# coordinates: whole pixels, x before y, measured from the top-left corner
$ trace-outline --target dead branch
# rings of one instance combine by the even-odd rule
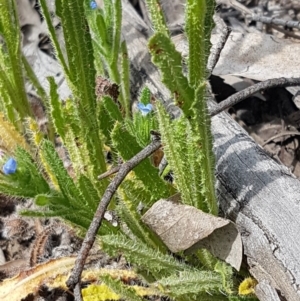
[[[92,247],[104,216],[106,210],[113,196],[122,182],[130,171],[134,169],[138,164],[157,150],[161,147],[161,142],[158,136],[155,136],[155,139],[147,146],[141,151],[128,161],[122,164],[115,178],[111,181],[106,190],[99,204],[89,228],[84,239],[83,243],[75,263],[75,266],[67,282],[67,286],[70,288],[74,288],[74,295],[76,301],[82,301],[80,282],[80,278],[89,252]]]

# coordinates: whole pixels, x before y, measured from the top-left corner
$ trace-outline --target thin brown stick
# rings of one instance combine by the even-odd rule
[[[220,103],[214,106],[210,111],[211,116],[217,115],[219,113],[229,108],[243,100],[256,93],[264,90],[276,87],[281,87],[296,86],[300,85],[300,78],[275,78],[277,79],[272,79],[261,82],[247,88],[239,92],[238,92],[224,100]]]
[[[280,133],[278,133],[278,134],[271,137],[266,141],[262,144],[262,148],[263,147],[270,142],[276,139],[287,136],[300,136],[300,132],[296,131],[284,131]]]
[[[285,27],[294,28],[300,29],[300,22],[298,21],[286,20],[272,17],[262,16],[261,16],[257,14],[252,14],[251,16],[252,20],[266,24],[276,25]]]
[[[222,51],[226,43],[231,32],[231,30],[225,23],[222,18],[220,18],[217,14],[214,16],[214,20],[217,28],[220,32],[220,34],[218,38],[218,42],[216,44],[212,49],[211,54],[208,61],[207,68],[210,74],[212,73],[219,60]]]
[[[108,186],[99,204],[96,212],[88,230],[85,237],[81,248],[75,263],[75,266],[67,282],[67,286],[72,289],[74,288],[75,301],[82,301],[80,282],[80,278],[89,252],[95,240],[97,233],[102,221],[106,210],[114,194],[128,173],[142,161],[153,153],[161,147],[161,142],[159,136],[154,135],[154,140],[147,146],[141,151],[128,161],[122,164],[117,174]]]
[[[258,14],[252,13],[254,12],[246,7],[246,6],[239,2],[235,0],[229,0],[229,2],[233,8],[234,8],[238,11],[242,12],[245,15],[250,16],[250,17],[253,21],[260,22],[264,24],[278,25],[280,26],[300,29],[300,23],[299,21],[287,20],[271,17],[266,16],[262,16]],[[224,1],[220,0],[218,1],[222,2]]]
[[[272,28],[280,32],[285,34],[285,36],[294,38],[299,39],[300,39],[300,35],[295,33],[292,31],[287,30],[283,28],[282,28],[279,26],[272,24],[271,23]]]
[[[98,176],[98,180],[101,180],[116,173],[120,170],[121,166],[122,165],[118,165],[111,168],[111,169],[102,174]]]

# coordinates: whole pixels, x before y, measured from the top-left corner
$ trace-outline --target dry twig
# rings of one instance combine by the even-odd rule
[[[153,132],[154,140],[147,146],[141,151],[128,161],[121,165],[120,169],[115,177],[108,186],[99,204],[96,212],[84,239],[82,246],[75,263],[75,266],[67,282],[67,286],[70,288],[74,288],[74,295],[76,301],[82,301],[80,281],[81,274],[83,270],[85,262],[88,256],[88,254],[95,240],[97,233],[102,221],[106,210],[114,194],[122,182],[130,171],[146,158],[148,157],[158,149],[161,147],[160,137]]]
[[[111,169],[102,174],[98,176],[98,180],[101,180],[114,174],[118,172],[120,169],[122,165],[118,165],[111,168]]]
[[[210,110],[211,117],[229,108],[243,100],[256,93],[267,89],[278,87],[299,86],[300,84],[300,78],[274,78],[276,79],[271,79],[258,83],[247,88],[239,92],[238,92],[224,100],[220,103],[214,106],[215,107]]]
[[[227,27],[225,23],[222,18],[221,18],[216,14],[215,13],[214,19],[217,28],[220,32],[219,36],[218,41],[214,47],[210,57],[207,66],[207,68],[210,74],[212,73],[215,67],[219,60],[221,52],[222,51],[231,32],[231,29]]]
[[[287,20],[271,17],[261,16],[257,14],[252,14],[251,17],[252,20],[266,24],[278,25],[281,26],[285,27],[294,28],[300,29],[300,22],[298,21]]]
[[[300,39],[300,35],[293,32],[294,31],[286,30],[286,29],[276,25],[272,24],[271,23],[271,27],[276,30],[282,33],[287,37],[295,38],[296,39]]]

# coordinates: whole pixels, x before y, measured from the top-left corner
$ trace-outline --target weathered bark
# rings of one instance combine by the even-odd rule
[[[273,160],[242,130],[240,126],[223,113],[212,118],[212,128],[214,136],[214,148],[216,156],[217,189],[221,207],[227,217],[236,223],[241,233],[244,246],[244,250],[250,269],[251,274],[260,282],[267,280],[273,288],[278,289],[286,299],[295,301],[300,299],[299,291],[300,277],[300,266],[299,253],[300,249],[299,236],[299,227],[300,209],[299,205],[300,195],[300,182],[290,174],[286,167],[280,165]]]
[[[292,301],[300,300],[300,228],[299,224],[300,216],[300,183],[285,167],[280,165],[273,160],[249,137],[245,131],[226,114],[222,113],[212,118],[212,129],[214,137],[214,148],[216,159],[217,190],[221,208],[225,215],[236,223],[242,235],[244,250],[251,273],[258,281],[257,294],[261,301],[280,300],[276,292],[287,300]],[[148,86],[153,94],[167,105],[170,98],[168,90],[161,84],[159,73],[151,63],[149,54],[146,49],[148,28],[128,2],[123,0],[123,35],[127,42],[129,54],[132,64],[132,82],[135,88],[134,93],[144,84]],[[173,105],[172,111],[177,112]]]

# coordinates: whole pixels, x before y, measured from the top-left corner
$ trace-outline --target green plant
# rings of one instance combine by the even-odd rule
[[[118,203],[115,199],[111,205],[122,221],[117,228],[104,221],[99,232],[102,248],[112,255],[119,251],[136,267],[140,276],[149,286],[159,290],[161,294],[179,300],[230,300],[235,296],[234,277],[232,269],[206,251],[197,252],[196,259],[183,254],[171,255],[163,243],[141,220],[141,213],[137,209],[140,202],[146,211],[160,198],[167,198],[177,192],[181,193],[182,202],[217,216],[218,210],[214,187],[214,165],[210,124],[206,101],[206,63],[210,48],[209,39],[213,25],[214,0],[188,0],[186,4],[186,32],[189,43],[188,75],[183,74],[181,53],[177,52],[171,40],[157,0],[147,0],[155,32],[149,42],[149,48],[153,61],[161,70],[162,80],[173,96],[175,103],[182,109],[182,115],[173,121],[158,100],[152,104],[149,90],[145,87],[141,94],[137,112],[130,112],[129,65],[126,43],[121,41],[121,0],[105,0],[103,9],[92,9],[87,1],[56,0],[56,12],[62,21],[66,50],[65,55],[59,45],[45,0],[40,0],[41,5],[51,38],[68,84],[72,92],[72,97],[64,102],[60,101],[55,82],[49,77],[50,90],[48,96],[39,85],[26,60],[22,58],[19,41],[14,44],[11,39],[18,30],[14,8],[11,1],[5,0],[2,5],[0,32],[4,39],[1,49],[0,63],[7,69],[7,78],[0,78],[3,87],[0,107],[7,119],[0,120],[0,125],[15,129],[28,137],[26,142],[11,133],[6,143],[7,153],[15,159],[18,165],[16,172],[9,175],[0,174],[0,192],[9,195],[26,198],[33,198],[41,210],[23,211],[23,215],[44,217],[56,216],[84,230],[88,228],[98,204],[109,182],[107,178],[98,182],[97,177],[107,170],[108,164],[105,159],[104,150],[110,150],[115,166],[121,161],[127,161],[144,148],[150,141],[150,130],[158,130],[161,134],[165,155],[174,174],[175,183],[169,183],[162,178],[150,159],[144,161],[132,170],[117,191]],[[57,140],[41,132],[27,104],[23,78],[25,70],[46,104],[48,117],[70,158],[71,167],[68,171],[56,150]],[[134,297],[134,291],[106,275],[103,280],[111,289],[129,299]],[[121,93],[112,93],[113,85],[103,79],[107,76],[121,88]],[[95,94],[95,76],[106,89]],[[16,88],[23,98],[16,99],[12,93]],[[7,31],[5,24],[13,25],[14,31]]]

